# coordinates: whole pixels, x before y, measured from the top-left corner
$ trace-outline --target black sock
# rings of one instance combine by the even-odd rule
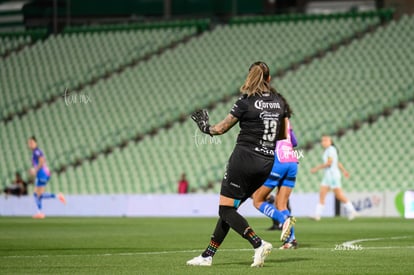
[[[252,245],[254,248],[258,248],[261,245],[262,241],[258,235],[257,235],[250,227],[246,229],[243,235],[243,237],[249,241]]]
[[[224,240],[226,236],[229,231],[230,227],[226,222],[224,222],[222,218],[219,218],[218,222],[217,222],[215,230],[212,236],[209,244],[205,251],[202,254],[203,257],[207,257],[209,256],[213,257],[217,251],[217,250],[221,244]]]
[[[238,213],[236,208],[227,206],[219,206],[219,214],[222,219],[234,230],[238,233],[244,238],[248,240],[252,245],[255,249],[261,245],[261,240],[251,228],[245,218]]]

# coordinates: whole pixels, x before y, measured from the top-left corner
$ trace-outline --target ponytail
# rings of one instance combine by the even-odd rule
[[[258,61],[252,64],[249,69],[249,73],[246,79],[244,84],[240,88],[241,93],[246,94],[250,96],[257,94],[261,95],[263,92],[270,91],[270,85],[268,81],[269,80],[270,72],[268,66],[263,62]]]

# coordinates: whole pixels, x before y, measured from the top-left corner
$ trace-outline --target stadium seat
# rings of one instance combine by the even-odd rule
[[[7,154],[29,155],[23,143],[32,133],[40,137],[40,146],[45,149],[52,168],[117,144],[121,141],[157,128],[170,121],[177,121],[180,115],[189,113],[196,108],[203,107],[224,97],[235,95],[244,79],[248,65],[258,59],[267,61],[274,73],[368,27],[378,23],[378,19],[357,21],[347,18],[331,20],[266,23],[260,24],[220,26],[191,40],[109,78],[98,81],[95,85],[85,88],[76,96],[87,95],[93,100],[88,104],[66,104],[64,98],[9,123],[0,125],[0,136],[8,145]],[[288,99],[295,112],[292,121],[301,145],[318,140],[322,133],[333,133],[340,128],[350,126],[356,120],[365,118],[409,97],[406,93],[412,93],[413,55],[407,42],[414,20],[410,17],[384,27],[307,65],[274,80],[272,84]],[[187,120],[138,143],[131,143],[123,150],[117,150],[105,157],[66,172],[54,178],[57,183],[54,189],[62,186],[74,193],[123,193],[133,191],[138,193],[159,192],[163,193],[174,192],[180,174],[186,171],[191,186],[201,188],[209,180],[220,181],[228,158],[236,140],[237,128],[213,141],[199,133],[192,121]],[[145,54],[154,49],[192,31],[187,29],[181,33],[162,30],[61,35],[35,44],[32,48],[24,50],[5,64],[7,73],[0,72],[0,80],[9,77],[14,69],[25,65],[46,67],[42,73],[35,71],[26,72],[0,84],[20,91],[17,97],[25,97],[24,87],[15,83],[31,83],[39,93],[33,97],[47,99],[57,88],[63,92],[66,85],[83,83],[123,62],[132,59],[133,53]],[[310,166],[320,161],[321,149],[316,147],[305,154],[301,165],[297,191],[302,192],[316,191],[321,177],[308,175]],[[230,111],[232,102],[218,103],[211,113],[211,121],[216,122]],[[26,168],[28,164],[21,164],[21,158],[11,158],[5,171],[10,172],[17,167]],[[67,52],[61,59],[62,64],[51,64],[62,50]],[[387,75],[398,80],[397,84],[383,78]],[[15,100],[17,96],[7,95],[7,103]],[[263,47],[261,43],[250,43],[258,38],[268,47]],[[196,144],[195,133],[204,144]],[[396,65],[395,58],[407,60]],[[119,49],[109,61],[114,48]],[[355,158],[355,168],[362,162]],[[130,41],[138,41],[132,48]],[[99,45],[95,48],[89,48],[90,44]],[[61,73],[70,77],[60,78]],[[345,136],[340,143],[347,143]],[[12,143],[11,138],[20,141]],[[38,126],[37,121],[45,122]],[[51,63],[50,67],[41,65]]]

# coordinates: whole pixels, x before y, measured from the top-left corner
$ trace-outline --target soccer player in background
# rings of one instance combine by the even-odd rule
[[[51,173],[46,163],[46,159],[42,151],[38,147],[36,138],[33,136],[28,139],[28,146],[32,151],[32,162],[33,168],[31,168],[29,172],[35,179],[34,197],[38,212],[32,217],[37,219],[41,219],[45,218],[45,214],[42,211],[42,199],[58,198],[62,203],[66,203],[64,196],[60,192],[57,196],[54,194],[45,192],[45,188],[50,178]]]
[[[280,240],[284,243],[279,249],[285,249],[296,248],[297,244],[294,232],[294,225],[296,220],[293,216],[292,218],[288,209],[288,201],[293,188],[294,188],[298,169],[298,160],[293,149],[293,147],[297,146],[297,141],[292,128],[291,128],[289,119],[285,118],[284,128],[285,132],[285,139],[278,140],[276,144],[276,153],[274,162],[271,173],[265,182],[253,195],[253,205],[261,212],[267,216],[279,222],[279,225],[283,225]],[[267,198],[272,191],[277,187],[278,189],[276,196],[276,207],[272,204],[266,201]],[[291,112],[289,106],[289,118]]]
[[[321,139],[321,144],[324,149],[323,158],[323,163],[311,169],[311,173],[315,173],[320,170],[324,169],[324,176],[320,186],[320,199],[317,205],[315,213],[315,220],[320,220],[323,210],[325,203],[325,199],[327,194],[330,189],[332,189],[336,197],[339,201],[343,203],[347,211],[349,221],[350,220],[354,219],[357,213],[351,202],[347,199],[342,190],[341,185],[341,172],[344,174],[345,178],[349,178],[349,174],[343,166],[339,161],[338,154],[336,147],[335,147],[331,137],[327,135],[323,135]]]
[[[211,135],[220,135],[225,133],[239,121],[240,130],[235,147],[229,159],[226,171],[222,181],[219,202],[219,218],[209,244],[202,254],[188,261],[186,265],[201,266],[212,266],[212,259],[231,228],[250,243],[254,249],[254,255],[251,267],[262,267],[265,259],[272,249],[272,245],[260,238],[250,226],[245,218],[238,213],[237,208],[256,191],[264,182],[269,175],[273,166],[275,146],[281,123],[287,115],[286,106],[280,95],[271,92],[269,67],[263,62],[255,62],[250,66],[248,74],[244,84],[240,89],[242,96],[237,100],[232,109],[225,119],[217,124],[210,126],[207,111],[203,110],[197,111],[192,114],[192,118],[197,124],[202,132]]]

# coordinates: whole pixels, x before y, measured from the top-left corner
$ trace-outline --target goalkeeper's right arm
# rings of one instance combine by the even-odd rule
[[[237,118],[231,114],[228,114],[225,119],[215,125],[210,126],[210,134],[213,135],[221,135],[225,133],[230,129],[237,123],[238,119],[239,118]]]

